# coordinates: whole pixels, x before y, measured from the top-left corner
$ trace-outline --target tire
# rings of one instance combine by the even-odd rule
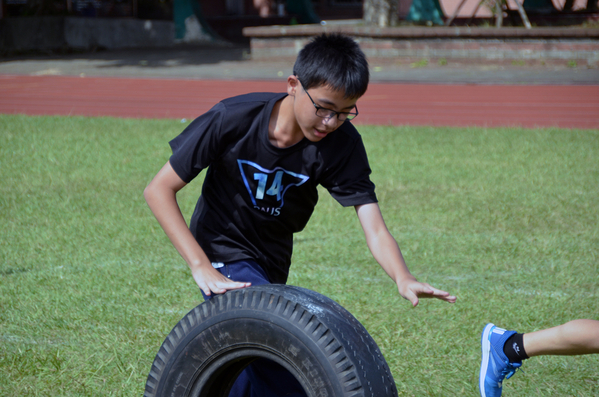
[[[166,338],[156,356],[147,380],[144,397],[179,396],[188,397],[227,397],[236,378],[247,365],[258,358],[271,360],[283,367],[295,377],[309,397],[372,397],[397,396],[396,386],[388,366],[375,342],[362,325],[346,310],[336,302],[318,293],[298,287],[282,285],[263,285],[228,292],[203,303],[192,310],[177,324]]]

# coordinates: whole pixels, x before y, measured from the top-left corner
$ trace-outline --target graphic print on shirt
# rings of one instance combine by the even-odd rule
[[[309,178],[308,176],[289,171],[279,167],[269,170],[253,162],[245,160],[237,160],[244,183],[247,189],[255,209],[268,213],[274,216],[278,216],[284,205],[284,196],[287,190],[293,186],[299,186],[305,183]]]

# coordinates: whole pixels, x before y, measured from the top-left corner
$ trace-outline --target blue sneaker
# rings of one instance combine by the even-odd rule
[[[507,339],[517,331],[509,331],[496,327],[494,324],[490,323],[485,326],[481,336],[481,343],[482,357],[479,378],[480,397],[500,397],[502,393],[502,381],[511,377],[523,363],[510,363],[503,351],[503,347]]]

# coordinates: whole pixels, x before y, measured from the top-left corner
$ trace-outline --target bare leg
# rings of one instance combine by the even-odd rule
[[[529,357],[541,355],[578,355],[595,353],[599,353],[599,321],[595,320],[579,319],[554,327],[530,333],[525,333],[523,336],[524,349]]]

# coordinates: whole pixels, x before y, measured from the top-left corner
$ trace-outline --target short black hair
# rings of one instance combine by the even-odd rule
[[[369,71],[367,59],[357,43],[351,37],[337,33],[325,33],[314,38],[300,51],[294,65],[293,73],[300,81],[304,89],[320,86],[328,86],[335,90],[344,91],[345,98],[359,98],[366,92],[369,81]]]

